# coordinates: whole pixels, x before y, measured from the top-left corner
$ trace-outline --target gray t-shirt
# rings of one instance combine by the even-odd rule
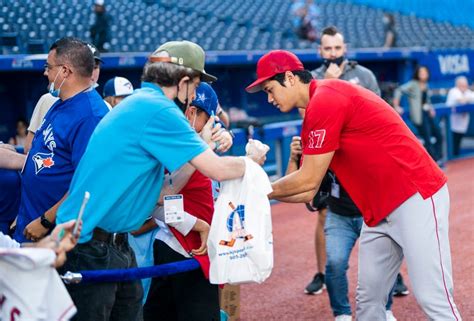
[[[373,72],[354,61],[347,61],[342,74],[339,79],[348,81],[354,84],[357,84],[363,87],[372,91],[380,96],[381,92],[374,74]],[[324,64],[311,72],[314,78],[319,79],[324,79],[324,75],[327,69],[327,68]]]

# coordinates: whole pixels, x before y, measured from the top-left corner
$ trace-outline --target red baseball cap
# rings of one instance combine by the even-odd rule
[[[273,50],[266,54],[260,58],[257,64],[257,80],[253,82],[253,83],[246,87],[246,91],[250,93],[254,93],[261,90],[261,84],[265,81],[269,79],[278,74],[283,73],[287,71],[297,71],[304,70],[304,66],[296,55],[288,51],[282,50]]]

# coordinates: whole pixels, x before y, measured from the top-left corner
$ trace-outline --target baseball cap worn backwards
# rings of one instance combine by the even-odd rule
[[[198,45],[189,41],[170,41],[160,46],[153,52],[149,58],[149,62],[167,62],[190,68],[201,73],[201,80],[205,82],[213,82],[217,80],[217,77],[206,73],[204,69],[205,61],[205,54],[203,49]]]
[[[304,70],[304,66],[296,55],[288,51],[282,50],[273,50],[261,57],[257,63],[257,79],[253,83],[246,87],[246,91],[250,93],[254,93],[262,90],[262,83],[278,74],[283,73],[287,71],[299,71]]]

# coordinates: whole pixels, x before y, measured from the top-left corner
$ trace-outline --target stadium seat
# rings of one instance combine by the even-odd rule
[[[39,54],[44,53],[46,52],[46,48],[45,41],[42,39],[29,39],[27,45],[27,53],[34,54]]]

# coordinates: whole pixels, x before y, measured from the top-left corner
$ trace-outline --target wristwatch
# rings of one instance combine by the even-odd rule
[[[55,224],[49,221],[45,216],[45,214],[42,214],[40,218],[41,218],[41,222],[40,220],[41,225],[47,229],[51,229],[54,228]]]

